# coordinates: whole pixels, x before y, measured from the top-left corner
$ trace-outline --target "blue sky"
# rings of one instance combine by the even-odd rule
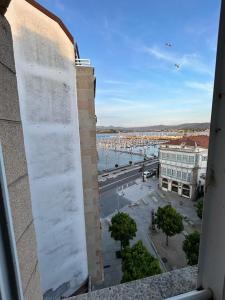
[[[210,121],[210,116],[216,52],[217,35],[219,18],[220,0],[141,0],[137,1],[129,0],[38,0],[41,4],[59,16],[70,30],[78,44],[81,58],[90,58],[95,69],[97,79],[96,110],[98,118],[98,125],[131,126],[143,126],[159,124],[176,124],[190,122],[205,122]],[[167,42],[171,43],[173,47],[166,47]],[[180,69],[176,68],[174,64],[180,64]]]

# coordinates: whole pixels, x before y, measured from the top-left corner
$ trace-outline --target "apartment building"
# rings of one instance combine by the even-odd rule
[[[77,290],[86,284],[90,277],[93,283],[101,280],[103,272],[101,249],[98,184],[97,179],[97,160],[95,139],[94,134],[96,129],[94,105],[95,87],[94,69],[79,57],[78,47],[69,31],[59,18],[33,0],[12,0],[5,15],[11,27],[13,41],[18,90],[18,100],[25,150],[25,155],[27,164],[32,213],[37,243],[37,255],[42,293],[45,299],[55,299],[72,295]],[[82,138],[79,134],[85,133]]]
[[[199,191],[201,195],[204,191],[207,165],[208,147],[208,136],[204,136],[187,136],[180,139],[171,141],[160,146],[160,151],[159,155],[160,163],[160,173],[159,184],[163,191],[170,191],[174,192],[183,197],[194,199]]]

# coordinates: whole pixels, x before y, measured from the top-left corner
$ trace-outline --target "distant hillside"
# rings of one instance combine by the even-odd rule
[[[210,125],[210,123],[185,123],[187,124],[173,125],[157,125],[141,127],[125,127],[105,126],[97,126],[97,132],[102,133],[104,132],[115,133],[119,131],[125,132],[140,131],[160,131],[179,130],[204,130],[209,129]]]

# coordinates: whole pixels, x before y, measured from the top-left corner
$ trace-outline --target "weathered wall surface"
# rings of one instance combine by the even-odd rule
[[[86,233],[89,275],[90,273],[93,283],[100,281],[102,279],[103,271],[101,245],[100,216],[99,192],[97,176],[97,161],[96,138],[96,129],[95,106],[94,97],[95,99],[95,84],[94,69],[90,67],[76,67],[77,79],[77,92],[79,116],[80,132],[81,146],[83,179],[84,195],[84,207],[85,211]]]
[[[76,88],[74,61],[74,46],[59,24],[24,0],[12,0],[6,15],[12,27],[20,106],[24,134],[32,201],[32,207],[37,238],[41,281],[43,292],[60,288],[60,292],[64,290],[64,283],[69,282],[69,286],[73,290],[79,287],[86,279],[88,275],[85,230],[80,145]]]
[[[118,285],[107,288],[102,289],[85,294],[74,297],[69,298],[66,300],[97,300],[114,299],[112,300],[131,299],[162,300],[195,290],[197,281],[197,274],[198,270],[196,266],[192,267],[194,266],[181,269],[175,270],[157,275],[141,279]]]
[[[36,243],[33,218],[31,207],[31,202],[24,145],[24,141],[20,113],[15,69],[13,53],[13,46],[10,27],[6,19],[0,14],[0,142],[2,146],[9,197],[12,213],[20,271],[24,296],[26,300],[42,300],[38,267],[38,261],[36,249]],[[1,11],[4,11],[2,4]]]

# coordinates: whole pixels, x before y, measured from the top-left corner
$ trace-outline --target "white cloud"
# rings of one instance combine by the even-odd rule
[[[124,97],[108,97],[107,101],[96,99],[96,111],[98,118],[98,125],[133,126],[139,126],[159,124],[175,124],[187,122],[199,122],[208,121],[210,117],[211,101],[208,92],[204,94],[203,88],[207,88],[206,83],[204,87],[193,82],[187,82],[193,87],[187,95],[185,91],[175,97],[171,95],[169,96],[163,95],[165,96],[154,101],[154,97],[146,98],[141,100],[140,98],[132,99]],[[196,89],[200,86],[200,90]]]
[[[186,81],[185,84],[187,87],[200,90],[205,91],[211,93],[213,92],[213,82],[204,82],[190,81]]]
[[[128,85],[131,83],[128,82],[116,80],[104,80],[104,83],[114,85]]]
[[[150,47],[144,46],[142,48],[141,46],[141,51],[146,53],[156,58],[156,59],[164,61],[168,63],[181,65],[179,66],[182,68],[187,68],[192,70],[196,72],[208,74],[212,75],[212,70],[211,72],[210,67],[203,63],[200,58],[196,53],[186,54],[181,55],[177,53],[173,52],[173,50],[168,50],[160,49],[159,47],[155,46]]]

